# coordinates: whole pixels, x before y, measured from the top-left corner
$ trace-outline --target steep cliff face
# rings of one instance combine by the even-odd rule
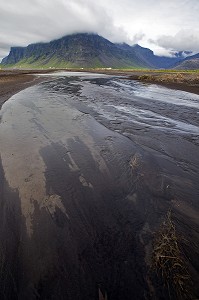
[[[9,64],[14,64],[18,63],[22,58],[23,60],[25,49],[24,47],[11,47],[11,49],[9,55],[2,60],[2,64],[4,65]]]
[[[180,58],[157,57],[150,49],[144,48],[138,45],[130,46],[127,44],[115,44],[102,37],[95,34],[81,33],[83,34],[77,34],[66,36],[57,40],[52,41],[48,43],[42,43],[32,44],[26,47],[18,47],[12,48],[8,56],[2,60],[2,66],[31,67],[29,68],[39,67],[93,67],[130,68],[167,68],[172,66],[181,60]]]

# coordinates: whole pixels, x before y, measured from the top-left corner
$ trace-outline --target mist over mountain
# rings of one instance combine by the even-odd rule
[[[26,47],[12,47],[8,56],[3,59],[1,65],[4,67],[29,68],[76,68],[157,68],[171,68],[184,60],[183,56],[179,54],[174,57],[162,57],[154,55],[153,51],[147,48],[144,48],[136,44],[136,45],[131,46],[125,43],[121,44],[113,43],[106,39],[96,34],[81,33],[66,36],[48,43],[41,43],[31,44]]]

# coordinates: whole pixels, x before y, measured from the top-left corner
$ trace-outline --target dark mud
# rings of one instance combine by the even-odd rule
[[[144,85],[115,77],[70,74],[74,77],[66,77],[62,74],[49,81],[28,89],[14,96],[3,106],[0,130],[0,147],[2,163],[1,174],[1,235],[2,247],[1,279],[5,273],[11,274],[1,282],[1,299],[100,299],[122,300],[129,299],[169,299],[169,292],[151,270],[152,242],[155,234],[170,208],[172,212],[172,219],[175,224],[184,258],[195,286],[194,294],[198,297],[197,284],[199,271],[198,252],[199,225],[198,218],[199,182],[198,135],[198,120],[199,100],[197,95]],[[171,292],[173,300],[176,294]]]
[[[32,75],[32,72],[22,72],[12,71],[8,72],[2,71],[0,73],[0,108],[2,107],[3,103],[4,103],[12,96],[18,92],[24,89],[40,82],[44,80],[40,78],[39,78],[34,75]]]

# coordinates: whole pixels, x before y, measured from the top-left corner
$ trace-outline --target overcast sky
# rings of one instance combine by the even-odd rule
[[[78,32],[93,32],[103,36],[114,42],[126,42],[132,45],[138,43],[143,46],[150,48],[158,55],[167,55],[173,51],[190,50],[194,52],[199,52],[199,0],[96,0],[0,0],[0,59],[7,55],[11,46],[26,46],[31,43],[48,41],[70,34]]]

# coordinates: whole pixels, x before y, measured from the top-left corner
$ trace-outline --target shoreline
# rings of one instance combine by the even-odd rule
[[[15,94],[26,88],[27,88],[36,84],[42,82],[47,78],[43,77],[38,77],[37,74],[42,73],[47,74],[51,72],[47,70],[45,72],[41,71],[18,71],[12,70],[14,71],[8,71],[0,70],[0,110],[2,106],[10,97],[11,97]]]
[[[137,80],[143,83],[154,84],[166,87],[171,89],[180,90],[187,92],[193,93],[199,95],[199,75],[196,74],[198,73],[189,73],[178,72],[174,73],[164,73],[166,74],[158,73],[146,73],[142,75],[131,75],[130,78],[132,80]]]
[[[100,73],[111,75],[125,76],[125,79],[131,80],[135,80],[143,83],[150,84],[154,84],[166,87],[172,89],[181,90],[187,92],[193,93],[199,95],[199,72],[193,72],[177,71],[173,72],[169,71],[168,72],[164,72],[153,70],[152,71],[148,70],[144,71],[145,70],[134,71],[128,70],[130,71],[109,70],[105,70],[103,71],[88,71],[90,72],[97,73],[95,72]]]
[[[0,78],[0,110],[2,106],[10,97],[11,97],[15,94],[28,87],[38,83],[42,81],[32,75],[23,75],[19,74],[17,75],[13,75],[7,77],[9,78],[1,78],[2,76]]]
[[[146,71],[141,70],[139,71],[130,71],[110,70],[106,70],[76,69],[51,69],[49,70],[0,70],[0,108],[10,97],[24,89],[28,87],[36,84],[45,80],[45,78],[41,78],[37,77],[37,73],[47,74],[52,73],[58,71],[72,71],[96,73],[104,74],[109,75],[122,76],[126,79],[139,81],[143,83],[150,84],[154,84],[166,87],[171,89],[180,90],[187,92],[193,93],[199,95],[199,73],[183,72],[168,72]]]

